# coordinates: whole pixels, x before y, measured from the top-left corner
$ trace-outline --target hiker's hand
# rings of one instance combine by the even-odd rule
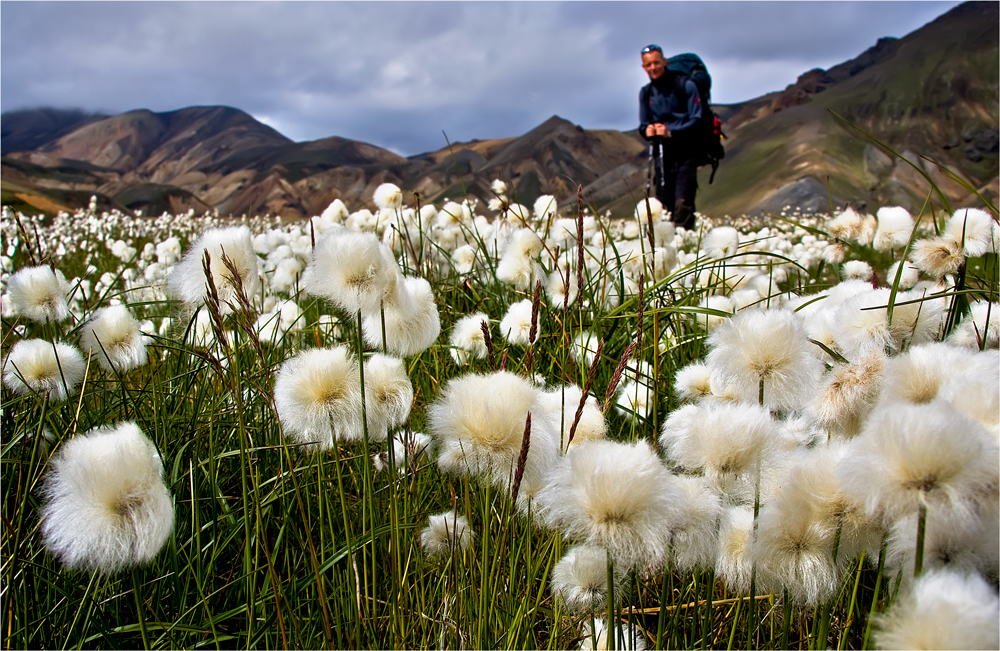
[[[647,126],[646,133],[647,137],[660,136],[665,137],[669,137],[670,133],[668,128],[663,123],[654,123]]]

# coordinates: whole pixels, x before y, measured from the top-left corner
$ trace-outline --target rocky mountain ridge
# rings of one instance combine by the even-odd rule
[[[493,196],[488,187],[495,177],[507,181],[513,199],[529,206],[540,194],[554,194],[564,206],[576,206],[576,185],[583,185],[585,201],[597,210],[626,215],[643,195],[647,171],[646,144],[634,131],[588,130],[555,116],[520,137],[460,143],[407,158],[369,144],[337,137],[297,143],[235,108],[212,106],[157,113],[141,109],[110,117],[50,109],[3,114],[2,202],[18,209],[49,212],[84,205],[95,192],[103,205],[147,213],[219,210],[220,214],[269,213],[298,219],[317,214],[337,197],[353,209],[370,206],[373,189],[385,181],[402,186],[409,201],[434,202],[470,196],[486,202]],[[918,211],[930,187],[917,169],[931,176],[955,205],[980,202],[973,189],[995,202],[998,194],[997,110],[997,2],[964,3],[903,39],[882,39],[859,56],[828,70],[809,70],[784,90],[736,105],[715,107],[725,124],[727,154],[712,186],[703,178],[698,210],[714,216],[748,214],[794,205],[815,211],[848,202],[881,205],[896,203]],[[900,154],[895,157],[860,132],[865,131]]]

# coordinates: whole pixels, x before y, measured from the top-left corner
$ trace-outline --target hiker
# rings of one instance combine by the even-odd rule
[[[650,152],[654,169],[655,196],[671,214],[671,222],[690,230],[695,228],[695,199],[699,158],[693,129],[702,117],[702,98],[693,79],[667,69],[667,62],[659,45],[649,45],[641,50],[643,68],[651,80],[640,92],[640,135],[651,143]]]

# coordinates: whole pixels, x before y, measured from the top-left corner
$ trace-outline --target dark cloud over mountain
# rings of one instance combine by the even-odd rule
[[[191,105],[236,105],[296,141],[335,135],[369,142],[407,155],[441,148],[445,132],[450,140],[512,136],[524,132],[554,113],[590,128],[628,129],[635,120],[637,90],[644,81],[636,50],[648,42],[660,43],[668,52],[697,51],[706,59],[715,80],[714,98],[719,102],[738,102],[786,87],[805,69],[830,66],[856,55],[882,36],[902,36],[958,4],[949,2],[816,2],[736,3],[361,2],[97,2],[4,2],[2,6],[2,111],[45,105],[115,113],[138,108],[164,112]]]

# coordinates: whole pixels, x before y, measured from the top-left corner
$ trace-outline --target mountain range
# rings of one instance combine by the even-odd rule
[[[384,181],[398,184],[411,204],[417,194],[422,203],[474,197],[486,203],[493,195],[488,187],[496,177],[507,182],[512,199],[529,206],[542,194],[554,194],[564,207],[576,206],[577,187],[582,185],[585,202],[596,210],[624,216],[642,198],[648,166],[647,145],[635,131],[589,130],[555,115],[521,137],[455,143],[438,151],[405,157],[367,143],[336,137],[297,143],[234,107],[205,106],[158,113],[139,109],[111,116],[56,109],[34,109],[5,113],[0,120],[0,200],[18,211],[51,213],[81,207],[96,193],[100,206],[147,214],[218,211],[222,214],[268,213],[296,219],[318,214],[333,200],[340,197],[352,210],[372,206],[372,191]],[[998,157],[998,29],[1000,3],[968,1],[901,39],[884,38],[854,59],[828,69],[807,71],[785,89],[739,104],[713,106],[723,121],[727,153],[712,184],[707,184],[709,168],[703,168],[697,209],[710,216],[757,214],[793,206],[812,211],[850,203],[860,206],[900,205],[919,211],[931,190],[921,171],[934,180],[953,206],[982,204],[978,194],[995,204],[1000,193]]]

